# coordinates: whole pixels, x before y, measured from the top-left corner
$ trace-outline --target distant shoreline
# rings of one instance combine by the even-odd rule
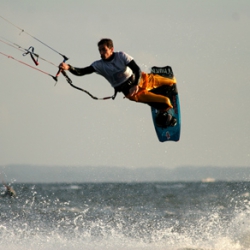
[[[118,167],[104,167],[98,166],[94,167],[87,166],[77,167],[55,166],[43,166],[21,165],[8,165],[6,166],[0,166],[0,171],[5,180],[20,183],[64,183],[107,182],[182,182],[180,181],[188,182],[199,181],[197,182],[220,181],[250,181],[250,167],[199,167],[185,166],[170,169],[161,167],[134,168]]]

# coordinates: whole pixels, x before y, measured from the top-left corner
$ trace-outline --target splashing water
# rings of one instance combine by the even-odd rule
[[[1,212],[0,233],[0,249],[10,250],[15,249],[23,250],[32,249],[40,250],[61,249],[120,249],[125,250],[130,249],[135,250],[139,249],[190,250],[241,250],[250,249],[250,199],[248,191],[250,187],[250,183],[217,183],[126,183],[66,184],[16,184],[14,188],[18,195],[16,199],[0,199]]]

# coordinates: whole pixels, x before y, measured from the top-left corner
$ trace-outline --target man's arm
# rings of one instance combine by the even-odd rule
[[[135,77],[134,82],[135,85],[138,85],[139,83],[140,78],[141,76],[141,72],[140,68],[136,63],[133,59],[132,62],[131,60],[127,66],[133,71]]]
[[[135,86],[131,87],[129,90],[129,95],[126,97],[134,96],[139,90],[139,86],[138,86],[140,79],[141,75],[141,71],[139,67],[133,59],[127,66],[130,67],[133,72],[134,76],[135,76],[134,83]]]
[[[78,76],[82,76],[88,74],[94,73],[95,71],[94,67],[92,66],[90,66],[82,68],[76,68],[70,65],[69,66],[69,71],[73,74]]]
[[[96,72],[93,66],[90,66],[82,68],[76,68],[70,65],[71,64],[61,63],[59,66],[60,69],[63,70],[68,70],[73,74],[78,76],[82,76],[88,74],[90,74]]]

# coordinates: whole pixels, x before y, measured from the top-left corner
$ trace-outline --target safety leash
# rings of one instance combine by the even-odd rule
[[[86,90],[74,85],[72,82],[72,81],[68,76],[65,71],[61,71],[62,75],[66,78],[67,81],[70,85],[72,87],[89,95],[92,99],[97,100],[105,100],[112,99],[114,100],[116,96],[117,92],[116,90],[113,96],[111,96],[100,98],[97,97],[92,95],[91,93]]]

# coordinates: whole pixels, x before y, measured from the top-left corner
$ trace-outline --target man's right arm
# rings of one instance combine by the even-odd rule
[[[73,74],[78,76],[82,76],[88,74],[94,73],[95,71],[94,67],[92,66],[90,66],[82,68],[76,68],[70,65],[69,66],[69,71]]]
[[[59,66],[60,69],[63,70],[68,70],[73,74],[78,76],[82,76],[88,74],[90,74],[96,72],[96,71],[93,66],[90,66],[82,68],[78,68],[74,67],[69,64],[63,63],[62,62]]]

